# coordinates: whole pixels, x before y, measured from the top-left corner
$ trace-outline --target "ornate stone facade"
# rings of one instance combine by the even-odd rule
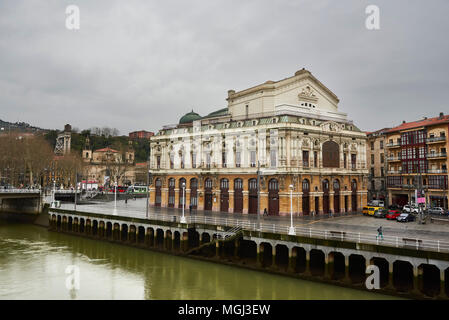
[[[261,173],[259,213],[266,209],[272,215],[290,214],[290,204],[292,200],[294,213],[301,215],[356,211],[366,204],[367,193],[366,134],[362,132],[348,119],[346,114],[338,111],[338,98],[308,71],[303,69],[299,71],[292,77],[275,82],[271,81],[239,92],[228,90],[228,107],[191,122],[166,126],[150,139],[151,155],[150,169],[153,177],[150,192],[150,204],[158,206],[179,207],[183,204],[183,183],[185,183],[185,204],[204,210],[249,213],[257,213],[257,170]],[[290,200],[290,187],[294,196]]]

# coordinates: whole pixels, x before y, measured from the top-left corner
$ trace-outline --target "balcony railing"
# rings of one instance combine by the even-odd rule
[[[388,143],[387,142],[386,147],[392,148],[395,147],[399,147],[402,145],[398,142],[393,142],[392,143]]]
[[[402,170],[388,170],[388,172],[386,173],[391,174],[401,174],[402,172]]]
[[[391,156],[387,157],[387,160],[390,161],[400,161],[401,159],[401,157],[397,156]]]
[[[446,136],[441,136],[437,137],[431,137],[427,138],[426,142],[429,143],[437,142],[446,141]]]
[[[442,173],[446,173],[448,172],[447,169],[428,169],[428,171],[426,172],[431,173],[436,173],[440,174]]]
[[[442,152],[438,153],[429,153],[427,154],[427,158],[432,158],[447,157],[447,153],[445,152]]]

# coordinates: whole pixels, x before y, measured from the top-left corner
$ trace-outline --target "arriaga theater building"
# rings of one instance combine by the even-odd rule
[[[184,204],[188,208],[235,213],[253,214],[257,212],[259,195],[259,213],[267,211],[269,215],[287,215],[292,210],[295,215],[305,215],[360,211],[367,201],[367,191],[366,134],[357,128],[345,113],[338,111],[339,98],[308,71],[303,68],[290,77],[277,81],[269,81],[241,91],[228,90],[227,107],[202,116],[192,111],[184,115],[176,125],[166,125],[150,139],[151,156],[150,161],[151,180],[150,191],[150,205],[165,207],[181,208]],[[258,176],[261,185],[258,189]]]

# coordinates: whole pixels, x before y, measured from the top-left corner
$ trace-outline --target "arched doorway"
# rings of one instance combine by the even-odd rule
[[[198,185],[198,181],[196,178],[192,178],[190,181],[190,204],[191,204],[193,209],[197,209],[198,202],[197,193]]]
[[[234,180],[234,213],[242,213],[243,211],[243,180],[239,178]]]
[[[335,179],[333,183],[334,197],[334,211],[335,213],[339,213],[340,211],[340,183],[338,179]]]
[[[184,206],[185,209],[185,203],[184,201],[186,196],[186,192],[185,188],[187,188],[186,181],[186,179],[184,178],[180,178],[182,179],[179,179],[179,202],[178,208],[182,208]],[[184,185],[184,190],[183,188]]]
[[[228,212],[229,206],[229,180],[224,178],[225,179],[221,179],[220,184],[220,211],[223,212]]]
[[[161,192],[162,182],[160,178],[156,179],[155,184],[156,189],[155,196],[155,206],[160,207],[161,205]]]
[[[269,181],[268,188],[269,205],[268,212],[269,215],[278,215],[279,211],[279,187],[277,179],[274,179],[274,178]]]
[[[168,199],[168,207],[174,207],[175,205],[175,180],[174,178],[170,178],[169,181]]]
[[[351,201],[352,211],[357,211],[357,182],[354,178],[351,183],[351,191],[352,189],[351,197]]]
[[[249,193],[248,202],[249,200],[248,207],[248,213],[251,214],[256,214],[257,212],[257,179],[253,179],[255,178],[248,180],[249,188]]]
[[[329,181],[326,179],[324,179],[322,183],[323,195],[323,213],[325,214],[329,213]]]
[[[310,184],[308,179],[304,179],[302,183],[302,193],[303,191],[302,200],[302,209],[303,215],[309,215],[310,213],[310,200],[309,196],[310,188]]]
[[[212,190],[212,180],[208,178],[205,181],[205,195],[204,206],[204,210],[212,210],[212,195],[213,197]]]

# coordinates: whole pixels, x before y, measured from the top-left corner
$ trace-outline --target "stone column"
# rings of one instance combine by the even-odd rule
[[[256,243],[257,249],[257,261],[256,263],[258,267],[262,267],[262,262],[264,249],[262,244],[260,243]]]
[[[319,199],[318,201],[319,207],[317,212],[315,213],[319,214],[323,214],[323,196],[321,195],[317,198]]]
[[[442,299],[448,299],[448,297],[446,293],[445,282],[445,270],[443,269],[444,270],[440,270],[440,291],[438,297]]]
[[[330,191],[329,194],[329,209],[330,213],[335,213],[334,202],[334,193],[335,195],[334,191]],[[330,181],[329,183],[331,183]]]
[[[178,189],[180,188],[176,188],[174,189],[175,193],[175,197],[174,208],[182,208],[179,205],[179,199],[180,195],[182,198],[182,190]]]
[[[295,271],[297,255],[297,251],[292,249],[294,248],[293,247],[289,247],[288,250],[289,255],[288,272],[294,273]]]
[[[242,190],[243,196],[243,208],[242,213],[247,214],[249,209],[249,191],[244,190],[243,192]],[[246,187],[248,187],[247,184],[248,184],[246,181]]]
[[[306,259],[305,274],[307,275],[311,275],[310,260],[310,252],[309,250],[305,250],[306,254]]]
[[[183,252],[186,252],[188,249],[188,234],[187,232],[183,232],[182,236],[181,247]]]
[[[153,239],[153,247],[157,247],[157,230],[154,230]]]
[[[233,213],[234,211],[234,191],[232,190],[230,190],[228,191],[229,195],[229,207],[228,212]]]
[[[393,262],[388,261],[389,267],[388,265],[389,270],[388,277],[388,284],[387,288],[393,290],[394,288],[393,274],[394,270],[394,266]]]
[[[239,257],[239,239],[235,239],[234,244],[234,257],[237,258]]]
[[[276,261],[276,246],[274,245],[272,245],[272,259],[271,268],[277,268]]]
[[[334,269],[334,254],[332,253],[328,253],[326,256],[326,262],[327,268],[328,278],[331,279],[334,277],[335,270]]]
[[[220,258],[220,241],[219,243],[218,238],[215,243],[215,258],[218,258],[216,259]]]
[[[351,281],[349,274],[349,256],[345,256],[344,259],[345,257],[345,275],[343,281],[348,283],[352,282]]]
[[[172,236],[171,241],[172,242],[171,246],[171,250],[174,251],[175,249],[175,232],[172,232]]]
[[[413,285],[412,292],[416,294],[420,294],[420,285],[422,277],[423,269],[415,266],[413,266]]]
[[[216,212],[220,211],[220,205],[221,201],[220,194],[220,190],[217,190],[213,191],[213,195],[214,193],[212,200],[212,211]]]

